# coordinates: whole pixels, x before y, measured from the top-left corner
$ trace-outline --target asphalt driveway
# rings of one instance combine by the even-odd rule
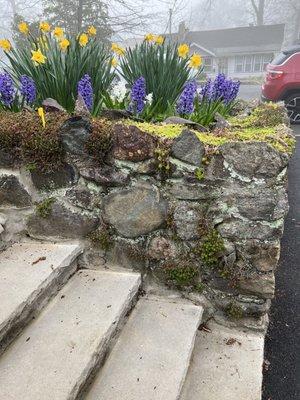
[[[289,194],[290,210],[285,223],[285,229],[282,244],[281,258],[279,264],[276,275],[276,296],[272,304],[270,319],[270,324],[266,340],[265,353],[266,366],[264,374],[264,391],[263,400],[300,400],[300,126],[294,128],[295,135],[297,136],[297,145],[295,153],[291,161],[289,171]]]

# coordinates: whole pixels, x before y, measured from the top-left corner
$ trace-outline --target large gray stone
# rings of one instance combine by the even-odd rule
[[[78,207],[92,211],[95,209],[93,208],[98,208],[101,206],[102,200],[100,194],[96,192],[92,191],[85,187],[83,187],[77,186],[79,187],[74,187],[68,190],[67,189],[66,195],[70,203],[75,206]]]
[[[67,187],[71,186],[77,182],[77,174],[74,167],[68,164],[63,164],[58,170],[46,172],[40,171],[37,169],[31,171],[31,176],[34,186],[39,190],[52,190],[60,188]]]
[[[200,141],[194,132],[187,130],[183,130],[181,134],[175,139],[172,145],[172,154],[175,158],[193,165],[200,166],[202,165],[202,160],[205,151],[203,143]]]
[[[82,397],[82,392],[88,380],[103,361],[113,337],[119,330],[125,316],[130,310],[141,283],[140,274],[99,271],[90,271],[84,270],[77,273],[58,294],[40,316],[35,319],[2,356],[0,360],[0,399],[29,400],[74,400]]]
[[[169,191],[170,195],[180,200],[203,200],[214,199],[218,197],[220,193],[220,189],[217,186],[198,183],[188,183],[180,180],[178,181],[172,181],[169,185]]]
[[[104,219],[115,228],[121,236],[132,238],[147,234],[159,228],[164,223],[167,212],[167,205],[165,201],[161,199],[158,189],[147,185],[141,185],[128,189],[109,194],[104,200]]]
[[[77,116],[69,119],[64,123],[61,129],[61,134],[63,145],[65,150],[70,153],[76,155],[86,155],[86,151],[85,147],[88,139],[91,133],[91,125],[88,119]]]
[[[269,272],[275,270],[279,259],[280,253],[280,244],[279,240],[274,242],[275,241],[268,241],[248,240],[244,242],[236,243],[237,252],[239,256],[240,262],[245,262],[248,266],[250,265],[260,272]]]
[[[163,260],[174,259],[179,255],[179,251],[178,247],[174,241],[168,238],[161,236],[156,236],[152,238],[151,239],[148,246],[148,257],[154,260]]]
[[[31,199],[30,195],[20,182],[16,175],[9,175],[3,174],[5,175],[0,175],[0,206],[10,206],[20,208],[27,207],[31,205]]]
[[[64,204],[54,201],[54,203],[49,206],[49,212],[48,216],[44,217],[38,214],[37,212],[29,217],[27,224],[27,229],[29,234],[34,237],[51,237],[74,238],[78,238],[86,236],[98,226],[99,219],[91,214],[80,212],[67,208]]]
[[[232,143],[227,143],[221,146],[220,147],[220,151],[225,160],[234,171],[243,176],[251,178],[270,178],[275,177],[287,166],[289,158],[287,154],[280,153],[267,143],[263,142],[234,142]]]
[[[246,293],[253,294],[263,298],[270,299],[274,297],[275,291],[275,278],[274,273],[270,273],[260,274],[254,274],[249,277],[242,279],[238,280],[238,287]]]
[[[246,239],[273,240],[281,237],[283,229],[282,224],[272,224],[268,225],[258,221],[250,221],[239,219],[232,219],[222,223],[218,226],[218,230],[223,238],[227,238],[234,241],[237,240],[237,241]]]

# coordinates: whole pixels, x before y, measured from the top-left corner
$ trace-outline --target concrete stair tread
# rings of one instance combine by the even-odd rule
[[[82,251],[79,244],[62,244],[29,242],[15,244],[0,254],[0,342],[9,329],[13,328],[15,323],[19,322],[19,318],[25,318],[30,308],[34,308],[35,301],[40,300],[41,293],[49,288],[55,280],[59,280],[60,275],[72,274],[76,270],[69,271],[65,271]],[[50,293],[43,297],[46,297],[52,293]]]
[[[81,270],[73,277],[44,310],[37,319],[28,326],[22,334],[2,356],[0,360],[0,398],[8,400],[66,400],[75,399],[91,373],[103,357],[110,339],[117,329],[120,319],[127,313],[133,299],[139,288],[141,280],[140,275],[132,273],[120,273],[99,271]]]
[[[125,400],[156,399],[173,400],[178,399],[179,394],[187,372],[197,330],[201,320],[202,308],[178,300],[170,301],[154,298],[140,300],[130,316],[119,338],[105,364],[98,375],[86,397],[87,400]]]
[[[209,323],[210,332],[199,331],[196,338],[194,351],[187,377],[180,400],[261,400],[262,376],[262,368],[264,353],[264,335],[257,333],[246,333],[237,329],[224,327],[215,323]]]

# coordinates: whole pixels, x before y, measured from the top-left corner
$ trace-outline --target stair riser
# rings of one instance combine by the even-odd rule
[[[22,332],[23,328],[45,308],[50,301],[65,284],[76,271],[78,268],[78,261],[74,260],[71,264],[53,272],[53,273],[42,286],[33,293],[25,304],[22,304],[10,319],[0,326],[0,356],[18,335]]]
[[[116,324],[112,326],[105,339],[99,344],[98,349],[93,359],[88,366],[88,370],[82,380],[78,382],[66,400],[84,400],[87,392],[95,377],[101,368],[104,364],[110,352],[129,316],[131,312],[134,308],[138,300],[139,296],[139,290],[142,284],[140,281],[138,290],[132,291],[129,301],[125,305]]]

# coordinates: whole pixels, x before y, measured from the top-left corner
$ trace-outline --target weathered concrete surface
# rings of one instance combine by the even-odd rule
[[[188,367],[196,333],[202,314],[202,308],[179,301],[169,302],[162,299],[155,298],[140,300],[131,315],[117,342],[103,368],[100,372],[86,398],[88,400],[126,400],[155,399],[174,400],[178,398]]]
[[[236,329],[223,327],[212,322],[209,326],[212,332],[199,331],[196,339],[194,352],[180,400],[261,400],[262,372],[264,338],[262,334],[246,333]]]
[[[39,310],[47,303],[49,299],[59,288],[76,270],[76,266],[73,262],[83,249],[77,244],[67,244],[35,243],[34,242],[15,244],[0,254],[0,352],[4,348],[11,336],[15,336],[28,320],[32,318],[32,313]]]
[[[0,359],[0,398],[8,400],[66,400],[76,399],[84,384],[103,356],[110,340],[117,328],[120,320],[128,311],[133,298],[136,294],[140,285],[140,276],[136,274],[130,274],[94,271],[79,271],[59,293],[39,317],[29,326]]]

